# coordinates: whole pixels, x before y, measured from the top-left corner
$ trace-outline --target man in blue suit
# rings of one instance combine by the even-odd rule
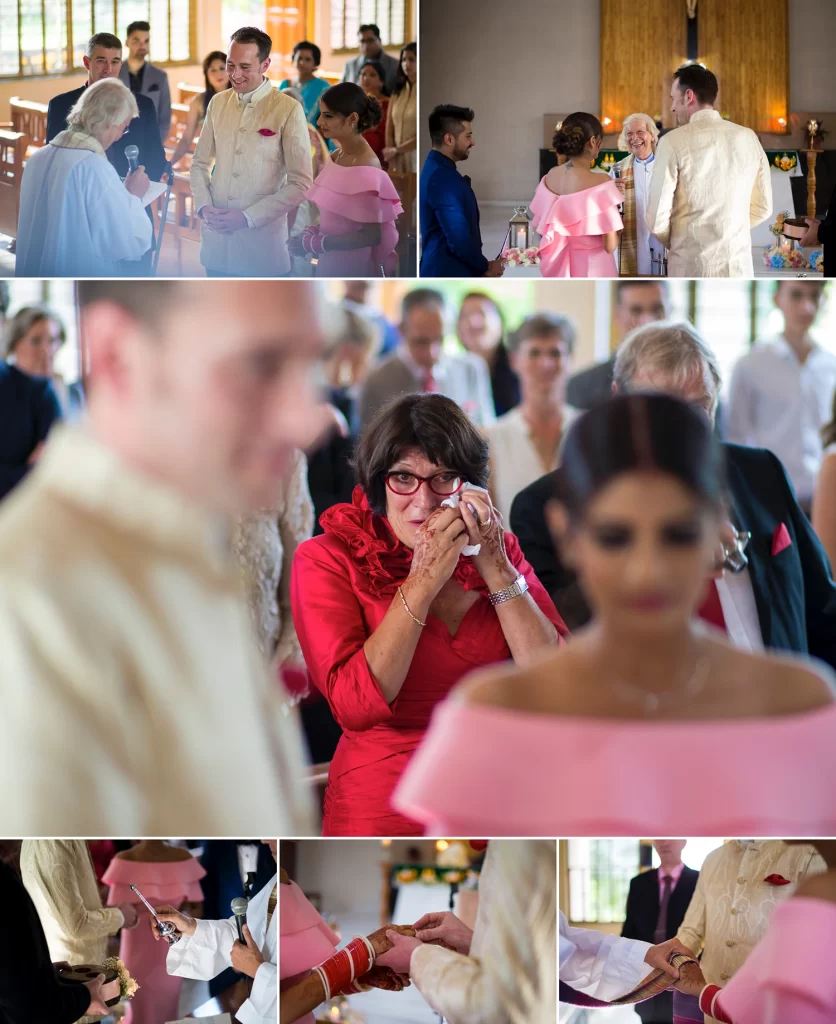
[[[473,109],[444,104],[435,107],[429,117],[429,130],[433,148],[427,156],[420,177],[420,212],[423,240],[420,276],[428,277],[500,277],[505,269],[501,259],[487,260],[483,254],[478,205],[468,176],[461,175],[455,164],[467,159],[474,144],[472,131]]]

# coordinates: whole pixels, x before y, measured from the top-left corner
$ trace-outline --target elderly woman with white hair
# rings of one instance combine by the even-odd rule
[[[131,120],[139,115],[136,101],[129,89],[116,79],[104,79],[86,88],[68,116],[68,127],[29,159],[22,179],[16,267],[16,277],[93,277],[130,276],[119,261],[138,261],[152,245],[152,226],[142,202],[150,181],[141,166],[122,181],[105,156],[107,148],[120,138]]]
[[[629,155],[613,166],[610,173],[624,194],[623,218],[624,226],[621,235],[617,257],[619,276],[646,277],[653,274],[652,256],[659,258],[665,254],[664,248],[648,231],[645,214],[655,158],[655,150],[660,133],[653,119],[645,113],[635,113],[625,118],[618,142],[619,149],[629,151]]]

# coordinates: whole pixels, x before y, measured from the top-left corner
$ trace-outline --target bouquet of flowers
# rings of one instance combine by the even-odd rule
[[[783,234],[783,228],[785,220],[790,219],[791,214],[787,211],[781,211],[777,216],[775,223],[771,225],[769,229],[772,234],[777,237],[781,237]]]
[[[530,246],[527,248],[509,248],[503,251],[502,258],[509,266],[526,265],[536,265],[540,263],[539,250],[536,246]]]
[[[823,249],[820,248],[813,251],[810,256],[810,262],[812,269],[820,273],[824,273],[824,258]]]
[[[117,957],[107,957],[104,962],[105,969],[112,969],[118,974],[120,985],[120,1000],[131,999],[136,993],[139,987],[138,983],[130,975],[123,961]]]
[[[802,270],[809,269],[809,264],[802,250],[796,247],[788,248],[783,248],[779,242],[764,251],[764,264],[773,269],[793,269]]]

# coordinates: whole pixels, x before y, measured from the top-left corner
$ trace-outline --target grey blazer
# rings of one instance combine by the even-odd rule
[[[146,61],[142,84],[141,93],[151,99],[155,106],[160,133],[161,141],[164,143],[169,134],[171,118],[171,104],[169,83],[166,71]],[[130,89],[130,76],[127,63],[123,62],[120,70],[119,79]]]
[[[382,50],[380,56],[376,59],[383,65],[385,72],[385,83],[391,95],[394,89],[400,60]],[[346,62],[342,81],[359,84],[359,75],[362,67],[368,59],[360,55]]]

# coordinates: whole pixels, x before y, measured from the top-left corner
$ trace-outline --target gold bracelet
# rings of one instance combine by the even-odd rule
[[[398,586],[397,591],[401,599],[404,608],[407,613],[417,624],[423,628],[428,624],[416,617],[410,609],[400,586]]]

